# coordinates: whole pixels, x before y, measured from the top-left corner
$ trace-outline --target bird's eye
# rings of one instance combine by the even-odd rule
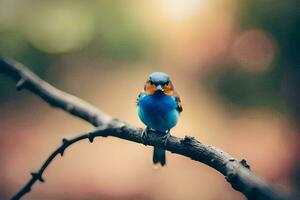
[[[168,81],[163,85],[169,85],[169,81]]]

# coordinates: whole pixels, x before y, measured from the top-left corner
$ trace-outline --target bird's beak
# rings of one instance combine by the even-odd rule
[[[161,85],[158,85],[156,88],[156,92],[159,92],[157,93],[162,92],[164,91],[164,90]]]

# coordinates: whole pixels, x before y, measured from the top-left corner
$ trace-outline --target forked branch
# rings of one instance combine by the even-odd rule
[[[39,96],[52,106],[60,108],[88,122],[97,127],[95,131],[81,135],[71,139],[63,139],[62,143],[47,159],[38,172],[32,173],[32,177],[21,190],[12,197],[13,200],[19,199],[24,195],[29,192],[36,181],[45,182],[42,176],[45,170],[57,155],[63,156],[65,150],[74,143],[87,139],[92,143],[94,138],[99,136],[103,137],[112,136],[134,142],[143,144],[142,133],[142,129],[129,125],[106,114],[84,101],[76,97],[59,90],[41,79],[22,64],[10,59],[6,58],[0,60],[0,71],[13,79],[17,82],[16,86],[18,90],[22,89],[26,89]],[[172,136],[168,139],[165,147],[162,140],[163,136],[156,132],[151,131],[145,145],[149,145],[163,148],[173,153],[179,154],[205,164],[213,168],[225,176],[226,180],[231,184],[234,189],[244,194],[248,199],[255,200],[282,200],[293,199],[282,194],[269,183],[256,176],[251,170],[245,160],[239,161],[227,153],[218,148],[201,143],[194,138],[187,136],[183,138]]]

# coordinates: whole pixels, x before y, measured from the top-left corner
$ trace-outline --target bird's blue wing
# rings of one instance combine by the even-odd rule
[[[146,93],[145,92],[141,92],[141,94],[140,92],[136,100],[136,105],[139,106],[139,101],[142,96],[146,95]]]

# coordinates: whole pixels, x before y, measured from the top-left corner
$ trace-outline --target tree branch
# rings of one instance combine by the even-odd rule
[[[54,87],[41,79],[26,67],[20,63],[8,58],[4,58],[0,60],[0,72],[4,73],[13,79],[17,82],[16,86],[17,90],[27,89],[39,96],[44,100],[50,104],[50,106],[57,107],[62,109],[69,113],[78,117],[85,120],[95,126],[97,126],[108,123],[111,119],[111,117],[90,104],[76,97],[62,91]]]
[[[111,117],[84,101],[76,97],[59,90],[42,80],[23,65],[11,59],[6,58],[0,60],[0,74],[1,72],[14,79],[17,83],[16,87],[19,90],[23,88],[29,90],[39,96],[51,105],[62,109],[98,127],[95,131],[81,135],[71,139],[63,139],[62,145],[55,150],[47,159],[38,172],[32,173],[32,177],[27,183],[12,199],[15,200],[19,199],[24,195],[31,190],[32,185],[38,180],[44,182],[42,177],[43,173],[48,166],[59,153],[62,157],[66,148],[77,142],[86,139],[93,143],[94,138],[100,136],[104,137],[111,136],[143,144],[142,135],[142,129],[134,127]],[[244,194],[248,199],[255,200],[274,200],[293,199],[283,195],[270,184],[255,175],[250,169],[245,160],[239,161],[227,153],[217,148],[210,145],[206,145],[201,143],[192,137],[186,136],[182,138],[171,136],[164,147],[162,136],[157,132],[151,131],[145,145],[149,145],[163,148],[173,153],[179,154],[208,165],[224,175],[226,179],[232,186],[236,190]]]

